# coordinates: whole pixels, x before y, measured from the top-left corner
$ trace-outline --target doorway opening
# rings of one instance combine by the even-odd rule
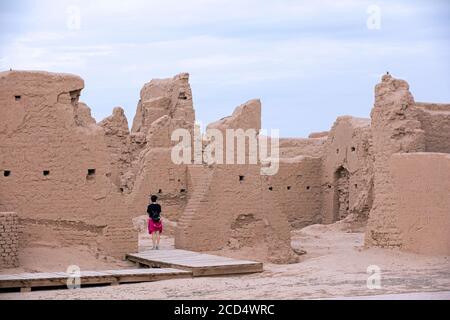
[[[349,210],[349,171],[342,166],[336,170],[334,178],[335,178],[334,214],[334,221],[338,221],[343,219],[348,216]]]

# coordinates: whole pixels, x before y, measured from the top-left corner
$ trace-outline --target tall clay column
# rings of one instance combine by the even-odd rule
[[[366,246],[393,247],[402,247],[401,236],[397,227],[397,222],[395,198],[395,193],[389,169],[389,159],[395,153],[404,153],[425,151],[425,136],[419,121],[414,99],[409,90],[409,86],[406,81],[393,78],[390,74],[382,76],[382,82],[375,86],[375,103],[371,113],[371,127],[373,140],[374,156],[374,202],[369,217],[365,240]]]

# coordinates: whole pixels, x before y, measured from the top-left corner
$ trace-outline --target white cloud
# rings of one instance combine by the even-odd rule
[[[325,82],[337,92],[346,86],[341,82],[344,76],[351,82],[367,78],[375,82],[388,67],[395,74],[394,67],[404,73],[430,61],[448,69],[448,50],[444,51],[444,43],[436,41],[433,27],[444,25],[438,21],[422,20],[420,15],[427,6],[413,1],[396,2],[381,0],[313,1],[207,0],[111,1],[45,0],[35,4],[28,14],[8,18],[27,22],[21,31],[10,26],[2,32],[0,51],[0,68],[5,69],[42,69],[51,71],[77,73],[85,78],[87,95],[103,108],[101,112],[110,113],[111,101],[120,100],[122,104],[128,103],[133,109],[128,114],[133,114],[140,86],[152,78],[168,77],[180,72],[190,72],[196,96],[218,98],[211,92],[218,88],[228,90],[230,98],[246,96],[246,90],[264,88],[263,94],[277,96],[269,88],[273,86],[283,88],[282,98],[297,104],[299,97],[297,93],[303,87],[318,87],[320,92]],[[367,6],[371,4],[379,4],[382,10],[382,27],[380,31],[369,32],[366,27]],[[81,30],[67,29],[67,6],[79,5],[81,17]],[[359,83],[355,83],[350,89],[358,90]],[[121,95],[123,90],[131,93],[125,97]],[[110,92],[107,97],[96,92]],[[445,79],[432,79],[445,84]],[[348,105],[346,100],[341,107]]]
[[[59,45],[60,41],[67,39],[67,35],[60,33],[28,33],[19,37],[13,42],[4,47],[1,54],[0,66],[4,69],[14,68],[15,69],[26,69],[62,71],[75,70],[83,68],[90,63],[90,58],[109,56],[112,52],[110,46],[103,45],[91,46],[79,46]]]

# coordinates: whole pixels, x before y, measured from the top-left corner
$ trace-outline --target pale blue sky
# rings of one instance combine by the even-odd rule
[[[206,124],[230,114],[236,106],[252,98],[261,98],[263,105],[263,128],[268,129],[280,129],[281,136],[307,136],[310,132],[328,130],[338,115],[369,116],[373,101],[373,88],[385,71],[408,81],[416,101],[450,102],[450,1],[388,1],[348,0],[344,1],[246,0],[193,0],[123,1],[101,0],[23,1],[0,1],[0,69],[27,69],[75,73],[84,78],[86,86],[80,99],[89,105],[97,122],[110,114],[114,106],[123,106],[131,125],[142,85],[153,78],[166,78],[181,72],[190,72],[197,119]],[[367,9],[374,5],[380,9],[380,29],[369,29],[366,23],[370,15]],[[80,11],[80,29],[72,22],[73,6]]]

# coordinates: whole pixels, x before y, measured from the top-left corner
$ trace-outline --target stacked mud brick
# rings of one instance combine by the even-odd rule
[[[0,268],[19,267],[18,253],[18,249],[19,243],[18,244],[19,230],[19,221],[17,213],[6,212],[8,213],[1,212],[0,215]]]

